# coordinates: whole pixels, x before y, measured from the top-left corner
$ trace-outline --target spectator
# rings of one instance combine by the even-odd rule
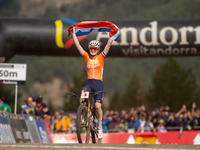
[[[153,123],[154,127],[157,127],[158,125],[159,113],[156,113],[156,110],[152,110],[151,113],[152,117],[150,121]]]
[[[53,116],[51,116],[49,127],[50,127],[50,132],[53,133],[54,133],[55,129],[55,117]]]
[[[118,121],[117,114],[113,114],[111,123],[109,125],[109,129],[113,131],[116,131],[116,128],[118,124]]]
[[[184,117],[185,121],[184,119],[185,125],[185,129],[188,130],[192,130],[194,125],[194,120],[192,116],[190,111],[187,111],[187,114],[186,112]]]
[[[11,109],[9,105],[5,103],[5,99],[4,96],[0,96],[0,112],[6,112],[11,113]]]
[[[26,106],[22,108],[21,114],[25,114],[26,115],[31,116],[35,115],[35,108],[32,104],[32,97],[29,96],[26,101]]]
[[[124,118],[120,118],[120,120],[117,126],[116,125],[116,129],[118,130],[119,133],[119,131],[126,132],[128,131],[128,125]]]
[[[145,114],[146,117],[148,117],[148,113],[145,106],[143,104],[140,109],[141,111],[139,112]]]
[[[61,124],[62,128],[62,132],[67,133],[71,132],[71,122],[67,114],[66,113],[65,115],[63,110],[60,110],[60,114],[62,119],[61,122],[62,126]],[[71,112],[70,115],[72,115]]]
[[[161,118],[158,122],[159,124],[156,128],[157,132],[167,132],[167,131],[164,125],[165,121],[162,119]]]
[[[181,127],[180,128],[178,137],[180,137],[185,127],[185,125],[184,114],[185,114],[187,110],[186,109],[186,105],[183,105],[181,109],[182,110],[180,110],[174,115],[178,118],[178,122],[177,126]]]
[[[192,106],[191,114],[193,118],[194,124],[194,128],[196,126],[200,126],[200,111],[198,108],[196,111],[196,103],[193,103]]]
[[[130,129],[134,129],[135,119],[134,121],[134,117],[133,114],[130,118],[129,122],[128,123],[128,128]]]
[[[43,98],[40,94],[38,97],[37,95],[36,103],[35,112],[36,110],[36,115],[39,116],[43,117],[44,114],[49,114],[49,111],[47,106],[44,102],[43,104]]]
[[[71,123],[69,119],[65,114],[64,116],[64,112],[61,110],[60,112],[58,111],[55,112],[55,131],[61,133],[59,132],[69,133],[71,128]]]
[[[73,115],[71,121],[71,126],[70,124],[71,128],[71,133],[76,133],[76,117],[77,116]]]
[[[107,113],[103,115],[103,123],[102,121],[103,132],[108,132],[109,126],[109,125],[111,122],[112,121],[111,118],[110,118],[108,113]]]
[[[126,110],[122,110],[118,115],[117,117],[120,118],[125,118],[126,112]]]
[[[138,136],[141,131],[141,133],[146,132],[153,132],[154,135],[156,135],[156,131],[153,125],[149,120],[147,117],[141,124],[137,131]]]
[[[177,130],[170,127],[173,127],[177,126],[178,122],[177,118],[175,116],[173,111],[170,111],[169,116],[167,119],[166,123],[166,127],[169,127],[168,130],[169,131],[174,131]]]
[[[132,116],[131,116],[128,126],[129,129],[134,129],[135,133],[136,132],[140,125],[140,120],[139,122],[138,115],[136,114]]]
[[[179,132],[178,137],[180,137],[185,127],[185,123],[183,114],[180,114],[178,117],[178,125],[176,125],[180,127],[180,128]]]
[[[55,117],[55,132],[54,130],[55,133],[62,132],[62,122],[61,121],[62,119],[60,114],[59,111],[55,111],[54,115]]]

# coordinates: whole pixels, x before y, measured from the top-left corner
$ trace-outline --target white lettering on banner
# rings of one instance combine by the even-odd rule
[[[0,124],[0,143],[15,143],[15,140],[11,131],[11,127],[7,124]]]
[[[181,48],[174,48],[171,46],[170,46],[167,48],[149,48],[142,46],[135,48],[133,48],[133,46],[128,47],[130,48],[124,49],[123,47],[122,51],[125,56],[154,56],[175,55],[173,56],[180,55],[195,55],[199,54],[197,50],[197,48],[193,47],[189,48],[191,47]]]
[[[47,133],[41,128],[43,127],[39,127],[39,130],[41,134],[42,139],[42,143],[48,143],[49,142],[47,137]]]
[[[188,27],[183,27],[179,29],[179,30],[181,34],[181,41],[178,43],[181,45],[188,45],[189,43],[187,40],[187,31],[191,32],[195,31],[192,29],[194,28],[190,26]]]
[[[196,36],[196,42],[195,40],[194,44],[200,44],[200,26],[199,26],[193,30],[197,33],[195,34]]]
[[[139,38],[138,36],[138,32],[139,32],[136,28],[132,27],[123,27],[120,29],[121,35],[120,33],[120,38],[119,42],[114,41],[112,44],[114,46],[126,46],[130,45],[134,46],[138,46],[141,44],[137,41],[139,40],[145,46],[157,46],[161,44],[162,43],[163,45],[167,46],[171,46],[176,43],[177,43],[179,39],[180,39],[179,44],[182,45],[189,45],[188,38],[187,40],[188,32],[194,32],[195,34],[196,41],[195,41],[191,44],[196,44],[194,45],[200,44],[200,26],[198,26],[195,28],[191,26],[186,27],[184,26],[178,29],[176,29],[173,27],[167,26],[162,28],[158,34],[158,21],[153,21],[149,23],[150,25],[150,27],[146,27],[142,28],[139,34]],[[101,39],[105,38],[109,38],[109,33],[98,32],[97,35],[96,40],[100,42]],[[149,32],[151,33],[151,41],[147,41],[146,36],[148,31]],[[128,44],[127,35],[129,31],[131,34],[131,40]],[[179,37],[178,34],[180,31],[180,38]],[[169,41],[167,40],[168,38],[172,40]],[[159,43],[160,40],[161,43]],[[171,34],[171,38],[170,36]]]
[[[146,27],[141,30],[140,35],[140,39],[141,43],[145,45],[145,46],[158,45],[159,45],[159,42],[156,40],[158,40],[157,35],[157,21],[153,21],[155,22],[150,22],[151,27]],[[149,30],[151,33],[151,37],[152,41],[148,42],[147,42],[146,38],[146,34]]]
[[[165,45],[170,46],[168,45],[173,45],[177,42],[178,38],[178,32],[176,31],[177,30],[171,27],[166,27],[161,30],[159,35],[161,42]],[[167,41],[165,37],[166,37],[166,33],[167,31],[171,31],[172,36],[172,40],[169,42]]]

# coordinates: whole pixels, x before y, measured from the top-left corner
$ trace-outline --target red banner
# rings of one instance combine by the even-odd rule
[[[151,133],[142,133],[139,135],[138,135],[135,133],[104,133],[104,137],[103,138],[102,143],[113,144],[175,144],[180,145],[184,144],[195,145],[200,145],[200,131],[184,131],[180,137],[178,131],[169,131],[171,132],[162,133],[158,133],[155,135],[154,135]],[[55,143],[78,143],[77,137],[76,134],[51,134],[52,142]]]

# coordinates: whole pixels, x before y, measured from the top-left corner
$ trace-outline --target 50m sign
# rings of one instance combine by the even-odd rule
[[[26,68],[27,68],[26,64],[14,64],[4,63],[0,63],[0,80],[4,80],[17,81],[26,81]]]
[[[17,77],[17,72],[10,72],[7,70],[0,70],[0,77]]]

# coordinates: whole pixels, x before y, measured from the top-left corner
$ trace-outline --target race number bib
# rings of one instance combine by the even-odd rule
[[[89,92],[85,91],[87,92],[82,92],[81,94],[81,98],[89,98]]]

